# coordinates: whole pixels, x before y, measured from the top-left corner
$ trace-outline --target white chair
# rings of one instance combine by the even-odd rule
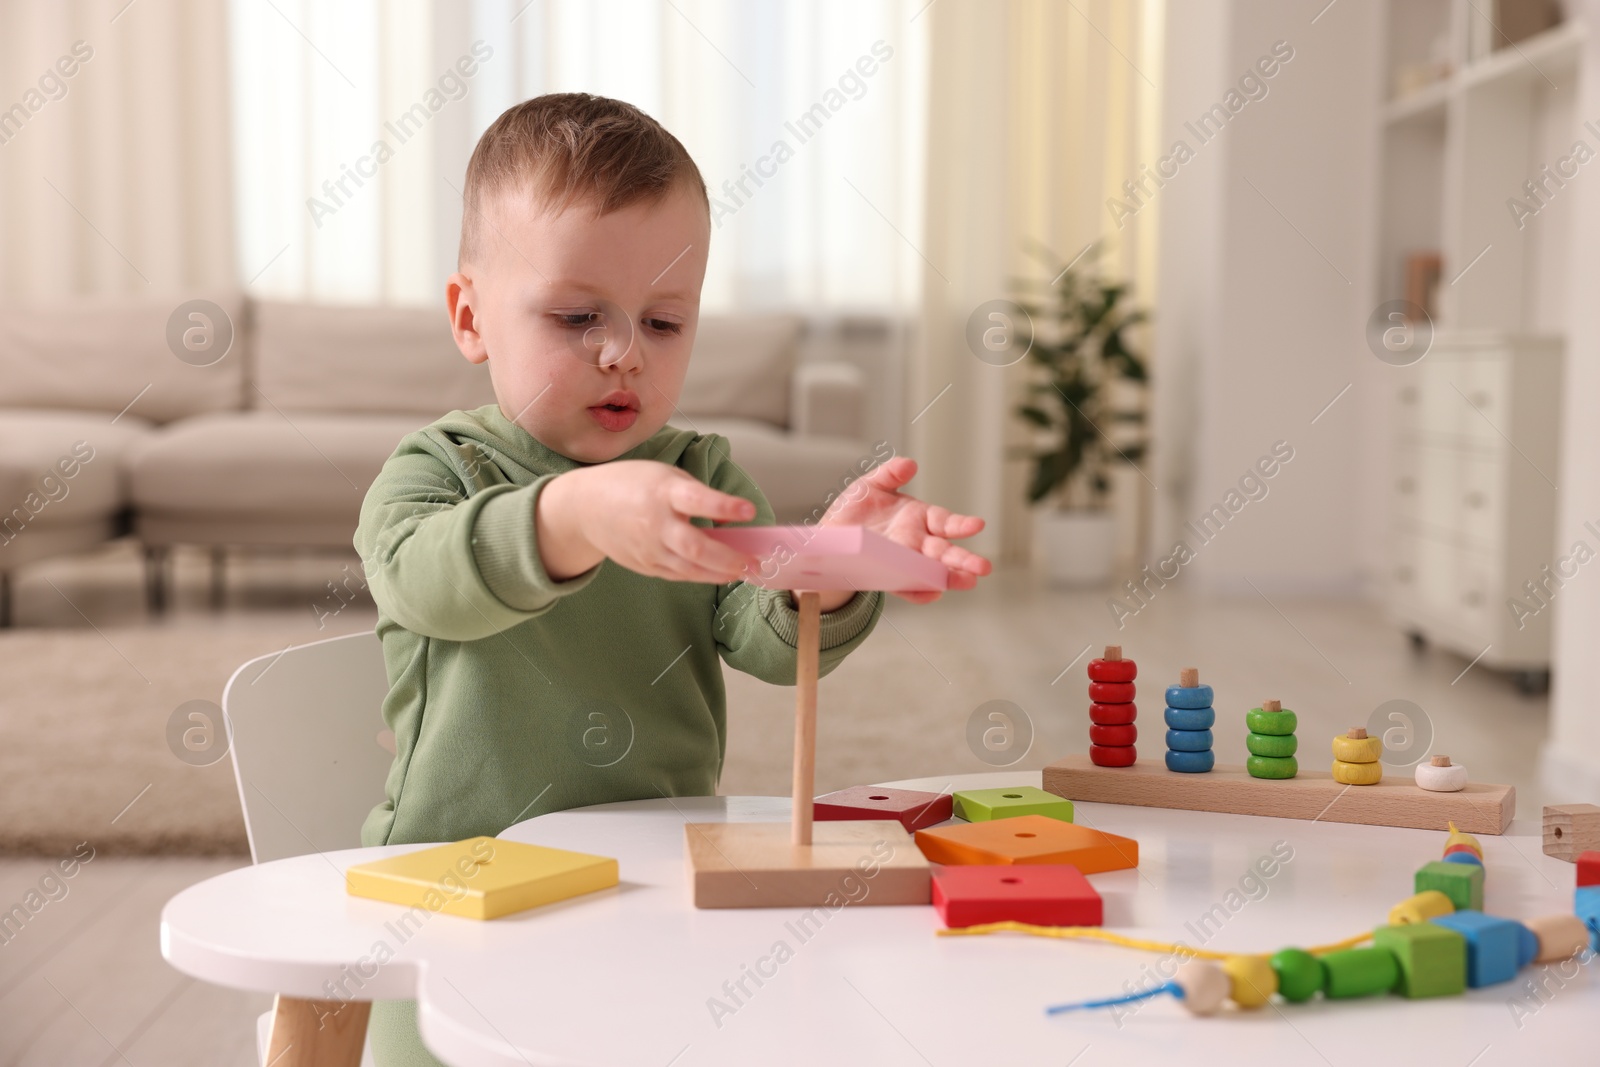
[[[381,719],[381,706],[389,688],[380,642],[373,631],[293,647],[248,661],[233,674],[224,691],[222,706],[253,862],[260,863],[297,855],[359,847],[362,822],[384,795],[385,780],[392,762],[393,740]],[[264,1065],[273,1012],[258,1018],[258,1057]],[[372,1067],[369,1047],[361,1059],[362,1067]]]

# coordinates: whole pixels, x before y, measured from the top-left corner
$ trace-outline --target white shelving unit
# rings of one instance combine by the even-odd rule
[[[1391,0],[1387,14],[1388,67],[1445,59],[1449,73],[1381,107],[1374,305],[1406,297],[1406,257],[1436,251],[1442,258],[1430,351],[1420,363],[1394,371],[1390,567],[1386,585],[1391,616],[1420,646],[1435,643],[1490,667],[1514,670],[1527,691],[1548,685],[1550,610],[1519,618],[1509,601],[1517,597],[1536,607],[1523,587],[1556,559],[1555,498],[1568,243],[1564,182],[1600,179],[1600,158],[1563,177],[1556,169],[1580,138],[1600,152],[1600,137],[1583,130],[1575,94],[1585,27],[1570,21],[1510,45],[1495,33],[1491,0]],[[1529,181],[1542,185],[1537,198],[1529,194]],[[1514,213],[1515,199],[1535,210]]]

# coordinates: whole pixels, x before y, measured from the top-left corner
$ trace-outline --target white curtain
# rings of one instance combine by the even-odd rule
[[[655,117],[684,142],[719,204],[704,299],[706,309],[804,306],[812,310],[909,309],[919,296],[926,92],[925,0],[469,0],[358,0],[337,4],[299,0],[230,0],[230,19],[239,273],[252,295],[326,302],[435,303],[454,267],[464,169],[479,134],[510,104],[548,91],[585,91],[627,99]]]
[[[205,0],[103,0],[67,3],[0,0],[0,295],[19,297],[76,294],[159,294],[228,285],[234,278],[231,156],[228,128],[225,8]]]

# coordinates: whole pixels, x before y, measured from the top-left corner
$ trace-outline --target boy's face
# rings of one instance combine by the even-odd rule
[[[583,463],[610,461],[654,435],[672,416],[684,380],[696,327],[710,233],[708,211],[699,194],[681,184],[660,201],[637,203],[597,218],[590,203],[577,202],[557,214],[546,213],[522,195],[506,194],[486,205],[477,257],[448,280],[447,297],[457,344],[469,362],[487,361],[500,411],[552,450]]]

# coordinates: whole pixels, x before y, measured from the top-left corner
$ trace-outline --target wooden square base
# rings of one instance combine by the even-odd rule
[[[1243,766],[1218,764],[1209,772],[1188,774],[1169,771],[1158,762],[1140,762],[1125,768],[1096,767],[1086,756],[1072,755],[1043,769],[1044,789],[1077,802],[1122,804],[1333,822],[1443,830],[1451,820],[1464,833],[1502,835],[1515,813],[1515,787],[1471,782],[1460,792],[1430,792],[1415,785],[1410,775],[1398,772],[1371,786],[1346,786],[1334,781],[1329,772],[1301,770],[1295,778],[1278,780],[1252,778]]]
[[[854,906],[865,905],[927,905],[931,902],[930,865],[905,829],[896,821],[815,822],[811,846],[792,845],[790,823],[693,823],[685,825],[685,854],[694,905],[699,908]]]

